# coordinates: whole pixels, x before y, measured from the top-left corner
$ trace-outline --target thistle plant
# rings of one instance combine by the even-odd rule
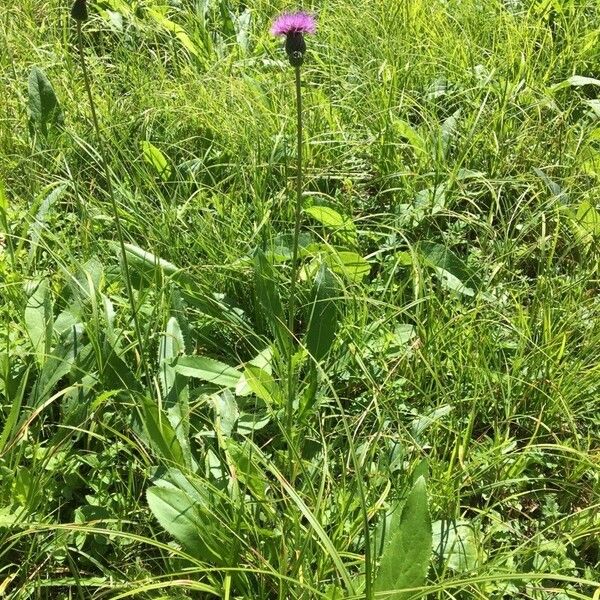
[[[285,48],[290,64],[294,67],[295,75],[296,108],[297,124],[297,151],[296,190],[294,228],[292,247],[291,275],[288,311],[288,327],[290,338],[288,354],[288,398],[286,410],[286,416],[288,439],[292,442],[293,413],[295,390],[293,364],[295,333],[296,287],[298,275],[298,251],[301,222],[303,183],[303,124],[302,101],[301,70],[306,50],[306,43],[304,38],[305,34],[314,34],[316,30],[316,22],[313,16],[304,12],[282,14],[276,19],[271,28],[271,33],[276,36],[285,37]]]

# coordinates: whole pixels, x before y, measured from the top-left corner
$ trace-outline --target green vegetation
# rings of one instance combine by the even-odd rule
[[[390,0],[305,2],[319,17],[302,70],[304,113],[304,188],[293,340],[288,327],[295,215],[296,131],[294,72],[268,26],[282,10],[299,8],[279,0],[97,0],[83,26],[84,53],[102,137],[97,138],[78,53],[77,30],[68,0],[18,0],[3,3],[0,18],[0,596],[10,599],[121,598],[318,599],[599,599],[600,582],[600,5],[590,0]],[[115,205],[124,236],[125,257],[118,239]]]

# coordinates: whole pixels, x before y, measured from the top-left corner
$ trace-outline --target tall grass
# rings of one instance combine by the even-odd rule
[[[293,419],[286,418],[285,307],[289,306],[297,143],[292,73],[268,27],[273,16],[296,6],[276,1],[136,2],[105,0],[91,5],[83,45],[109,169],[103,167],[77,54],[77,32],[64,2],[19,0],[0,12],[0,315],[0,593],[10,598],[205,598],[359,598],[370,592],[364,574],[378,573],[387,534],[422,475],[427,481],[434,550],[424,586],[380,598],[595,598],[598,592],[600,515],[597,399],[600,382],[598,275],[599,110],[598,7],[591,2],[390,1],[303,3],[320,17],[303,69],[305,186],[300,240]],[[61,107],[43,123],[30,114],[32,67],[44,72]],[[191,511],[200,535],[191,539],[165,525],[167,500]],[[316,361],[310,354],[324,340],[306,332],[332,322],[331,344]],[[115,209],[123,229],[123,248],[116,244]],[[122,255],[127,257],[130,280],[123,277]]]

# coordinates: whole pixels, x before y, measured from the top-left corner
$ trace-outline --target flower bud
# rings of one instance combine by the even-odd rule
[[[81,22],[88,20],[87,0],[75,0],[71,10],[71,15],[74,20]]]
[[[303,34],[300,32],[291,32],[286,36],[285,49],[289,60],[292,66],[300,66],[303,62],[304,58],[304,54],[306,51],[306,45]]]

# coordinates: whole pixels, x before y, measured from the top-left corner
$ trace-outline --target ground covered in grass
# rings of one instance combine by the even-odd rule
[[[600,8],[593,0],[392,0],[304,2],[319,18],[302,70],[305,174],[294,339],[289,334],[296,158],[294,73],[269,25],[283,10],[301,8],[278,0],[102,0],[90,3],[82,43],[102,138],[96,135],[78,53],[76,28],[67,0],[15,0],[0,9],[0,598],[322,598],[593,599],[600,598],[600,248]],[[126,244],[125,258],[119,243],[111,190]]]

